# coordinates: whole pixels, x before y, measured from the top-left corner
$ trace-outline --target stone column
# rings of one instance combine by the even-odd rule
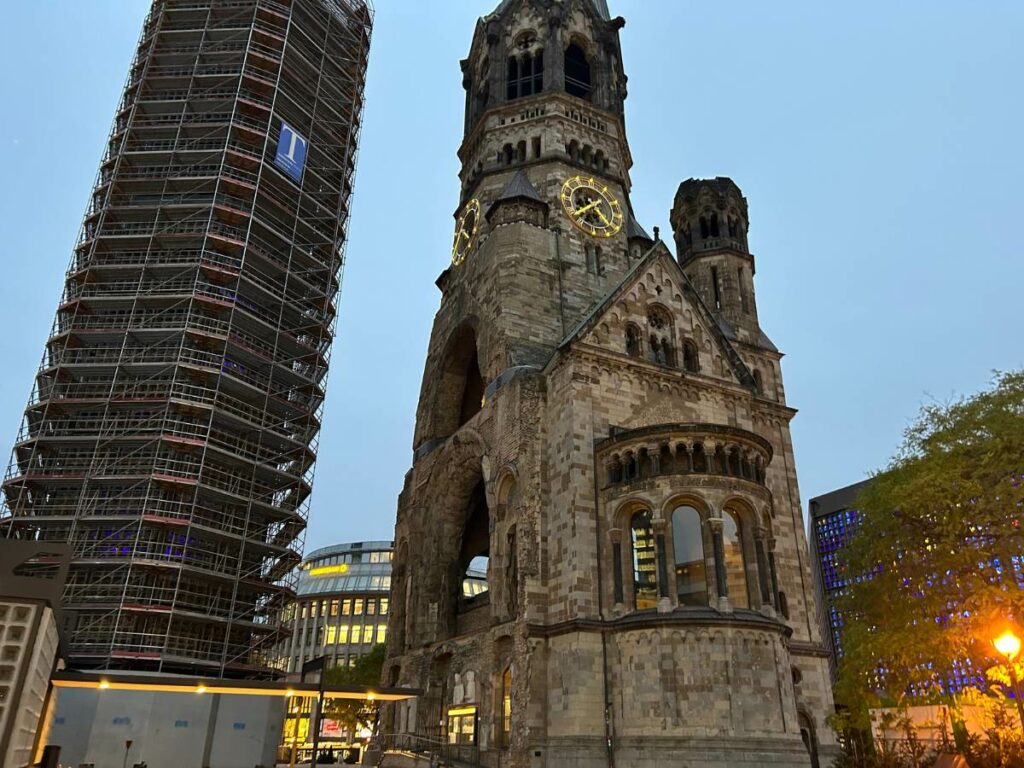
[[[653,447],[655,448],[648,447],[648,456],[650,463],[650,476],[654,477],[661,474],[660,458],[660,447]]]
[[[727,612],[731,610],[728,603],[728,591],[725,567],[723,532],[723,521],[721,517],[714,517],[707,520],[712,534],[713,554],[716,584],[716,588],[720,610]]]
[[[619,613],[623,612],[624,606],[624,592],[622,562],[622,549],[621,540],[622,532],[620,528],[610,529],[609,534],[612,544],[612,560],[613,584],[614,602],[613,611]]]
[[[773,537],[769,537],[766,542],[767,555],[769,567],[773,604],[776,611],[781,613],[781,608],[779,602],[779,591],[775,555],[776,539]]]
[[[564,54],[563,31],[562,26],[563,22],[561,9],[556,5],[549,13],[549,36],[544,46],[544,71],[543,86],[545,91],[564,91],[565,87]]]
[[[763,528],[758,527],[755,532],[755,547],[757,564],[758,578],[760,589],[762,609],[767,609],[774,614],[770,589],[768,565],[765,542],[765,532]]]
[[[659,600],[658,613],[670,612],[672,608],[669,592],[669,588],[667,568],[667,550],[665,538],[665,532],[667,525],[665,520],[660,518],[652,521],[655,534]]]

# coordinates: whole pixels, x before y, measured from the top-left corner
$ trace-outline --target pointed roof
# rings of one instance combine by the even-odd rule
[[[544,202],[540,195],[530,181],[524,170],[519,169],[512,179],[495,201],[523,198],[539,202]]]
[[[637,221],[631,209],[627,225],[627,240],[638,238],[654,243],[654,241]]]
[[[501,193],[488,208],[486,215],[488,221],[496,209],[502,202],[517,200],[526,200],[542,206],[547,210],[548,206],[532,184],[524,171],[519,169]]]

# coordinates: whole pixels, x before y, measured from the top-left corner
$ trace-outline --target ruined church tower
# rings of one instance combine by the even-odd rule
[[[758,324],[746,198],[729,178],[682,182],[671,210],[675,251],[637,224],[630,206],[630,151],[623,128],[626,87],[619,37],[625,21],[611,17],[605,0],[505,0],[478,24],[462,71],[467,107],[451,264],[437,280],[442,300],[434,322],[417,412],[412,464],[399,499],[385,683],[418,688],[418,699],[387,707],[382,732],[405,735],[404,746],[451,745],[465,760],[483,765],[529,768],[680,765],[722,768],[740,763],[779,766],[825,766],[836,745],[824,719],[833,709],[826,658],[818,632],[789,426],[795,411],[786,406],[778,351]]]

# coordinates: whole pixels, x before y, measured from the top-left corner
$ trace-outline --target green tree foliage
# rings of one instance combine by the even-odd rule
[[[840,566],[850,584],[839,605],[847,621],[842,634],[843,655],[835,697],[858,726],[864,727],[867,707],[902,703],[910,691],[919,696],[941,698],[941,684],[955,666],[967,662],[979,676],[996,661],[990,642],[1000,624],[1024,619],[1024,591],[1018,586],[1020,558],[1024,552],[1024,371],[996,374],[989,389],[951,403],[926,406],[906,432],[902,447],[886,469],[876,475],[856,504],[862,516]]]
[[[379,686],[385,657],[385,644],[378,644],[368,653],[357,659],[352,666],[332,667],[325,671],[326,688],[344,689],[348,687],[373,689]],[[356,732],[361,728],[371,728],[376,720],[377,706],[376,702],[342,699],[326,699],[324,710],[324,716],[338,721],[343,728]]]

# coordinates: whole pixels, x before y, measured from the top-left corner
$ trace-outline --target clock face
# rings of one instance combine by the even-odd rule
[[[479,227],[481,206],[478,200],[474,198],[465,205],[457,221],[452,250],[452,264],[457,266],[463,263],[476,244]]]
[[[621,206],[607,186],[592,178],[577,176],[567,180],[562,186],[561,199],[565,211],[574,224],[584,232],[595,237],[612,237],[621,230],[624,218]]]

